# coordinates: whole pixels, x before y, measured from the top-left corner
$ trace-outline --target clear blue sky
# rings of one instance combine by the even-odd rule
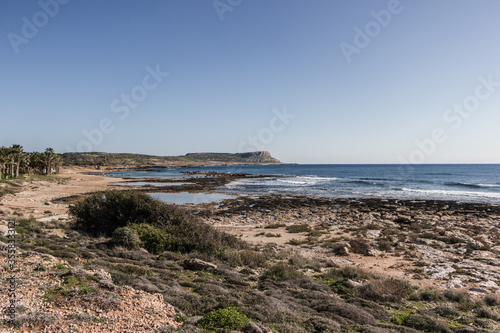
[[[176,155],[202,151],[225,152],[265,149],[283,161],[305,163],[399,163],[404,160],[427,163],[500,163],[500,82],[500,19],[500,3],[496,0],[387,1],[317,0],[220,0],[216,9],[212,1],[124,0],[48,0],[36,1],[2,0],[0,4],[0,145],[22,144],[26,151],[41,150],[49,146],[60,152],[79,149],[97,151]],[[449,109],[465,103],[470,111],[461,113]],[[157,82],[149,73],[158,69],[162,73]],[[295,115],[282,121],[275,112]],[[442,129],[436,139],[431,136],[436,128]],[[83,134],[90,133],[93,143]]]

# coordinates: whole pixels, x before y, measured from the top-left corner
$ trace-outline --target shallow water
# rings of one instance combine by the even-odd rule
[[[219,202],[228,199],[235,198],[235,196],[221,193],[197,193],[181,192],[179,193],[147,193],[153,198],[169,204],[176,204],[180,205],[189,204],[198,204],[215,202]]]
[[[163,187],[174,186],[189,185],[193,183],[179,182],[171,183],[151,182],[125,182],[121,183],[113,183],[109,185],[118,186],[146,186]]]

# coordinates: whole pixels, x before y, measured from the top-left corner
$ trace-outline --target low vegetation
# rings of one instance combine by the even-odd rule
[[[70,208],[76,223],[70,228],[65,227],[66,238],[49,235],[44,224],[31,218],[18,220],[16,229],[23,241],[18,243],[22,250],[49,254],[66,260],[70,264],[36,268],[50,271],[62,277],[63,282],[59,288],[45,290],[46,302],[93,302],[109,308],[119,306],[120,300],[113,292],[103,290],[101,285],[107,285],[109,290],[114,286],[128,285],[138,289],[163,295],[164,300],[176,308],[178,319],[185,324],[178,329],[165,328],[164,332],[223,332],[238,331],[255,332],[264,327],[281,332],[494,332],[500,325],[500,300],[494,295],[475,300],[463,292],[420,289],[403,280],[382,277],[352,266],[340,267],[330,261],[303,257],[292,251],[277,250],[272,244],[253,247],[208,225],[185,210],[158,202],[140,193],[122,191],[98,193],[87,197]],[[112,281],[100,281],[71,267],[82,266],[87,270],[104,270],[110,273]],[[353,251],[365,252],[364,243],[353,238],[346,241]],[[39,318],[34,314],[27,319],[42,327],[53,322],[50,318]],[[312,232],[302,227],[293,227],[289,232]],[[81,319],[96,321],[98,316]]]
[[[141,193],[122,191],[108,191],[101,193],[97,193],[70,207],[70,213],[76,218],[75,229],[86,231],[94,235],[112,236],[117,228],[125,228],[117,231],[113,239],[119,243],[123,241],[125,247],[133,245],[126,242],[133,242],[136,233],[142,245],[156,253],[166,250],[187,253],[195,251],[212,254],[223,251],[227,248],[240,248],[244,244],[235,237],[219,231],[191,215],[187,211],[157,201],[145,194]],[[124,237],[128,234],[128,240],[120,240],[120,235]]]

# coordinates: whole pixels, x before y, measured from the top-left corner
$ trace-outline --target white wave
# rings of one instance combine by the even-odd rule
[[[302,185],[313,185],[330,181],[340,180],[336,177],[328,177],[306,176],[295,176],[297,177],[292,177],[278,178],[277,181],[283,183],[287,184]]]
[[[500,188],[500,185],[496,184],[478,184],[479,186],[488,187]]]
[[[465,191],[442,190],[430,190],[416,189],[402,188],[403,191],[420,193],[425,194],[431,194],[446,196],[459,196],[474,197],[495,198],[499,198],[500,200],[500,193],[483,192]]]

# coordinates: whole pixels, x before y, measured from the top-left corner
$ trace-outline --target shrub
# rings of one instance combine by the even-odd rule
[[[408,318],[412,313],[414,311],[411,309],[405,309],[401,311],[394,311],[392,314],[392,316],[391,321],[396,324],[399,325],[405,325]]]
[[[158,254],[164,251],[178,251],[182,250],[182,245],[177,242],[173,237],[163,230],[147,224],[137,224],[128,228],[132,231],[132,236],[134,232],[140,240],[140,245],[144,248],[149,252],[154,254]]]
[[[300,240],[293,238],[295,239],[291,239],[286,243],[288,244],[296,246],[299,246],[304,244],[308,242],[305,240]]]
[[[290,265],[285,263],[280,262],[271,267],[267,270],[263,276],[263,279],[268,279],[277,281],[281,281],[294,279],[303,278],[304,274],[298,271]]]
[[[420,330],[431,332],[448,333],[452,331],[447,327],[449,326],[444,321],[427,316],[422,315],[418,314],[413,314],[408,317],[405,322],[406,326]]]
[[[488,306],[499,306],[500,304],[500,296],[492,295],[488,295],[483,298],[484,303]]]
[[[390,242],[386,240],[382,240],[378,242],[378,246],[380,251],[382,251],[387,252],[391,250],[392,246],[391,242]]]
[[[93,194],[77,204],[70,206],[69,210],[70,214],[76,217],[76,227],[96,234],[102,233],[109,237],[116,228],[138,223],[142,223],[155,224],[168,218],[175,219],[178,223],[182,218],[182,214],[175,214],[174,209],[155,200],[145,194],[132,192],[118,191],[105,191],[107,192]]]
[[[372,280],[368,282],[357,288],[357,295],[362,298],[369,299],[374,301],[391,302],[400,302],[412,294],[414,288],[408,281],[390,278],[386,279]]]
[[[15,322],[18,327],[24,325],[22,324],[27,324],[31,326],[32,327],[44,327],[52,324],[56,322],[58,320],[52,314],[41,312],[34,312],[27,314],[23,314],[18,317]]]
[[[326,303],[322,302],[315,307],[316,311],[322,312],[326,314],[332,314],[337,315],[341,317],[349,319],[353,321],[358,324],[364,325],[371,324],[375,323],[375,318],[369,313],[363,309],[352,304],[336,301],[331,302]]]
[[[95,234],[102,234],[110,237],[117,228],[145,224],[153,226],[158,229],[146,229],[144,237],[150,240],[167,237],[167,242],[175,251],[186,252],[196,251],[213,254],[225,248],[243,248],[245,244],[236,237],[217,230],[192,215],[186,210],[154,200],[145,194],[131,191],[108,191],[103,193],[93,194],[82,201],[70,207],[70,214],[76,217],[75,228]],[[142,230],[137,229],[140,239]],[[163,231],[168,235],[166,237]]]
[[[500,316],[492,310],[485,306],[480,306],[479,308],[475,309],[476,316],[479,318],[484,318],[488,319],[499,320],[500,318]]]
[[[317,316],[314,316],[310,318],[304,323],[304,326],[312,332],[319,332],[330,333],[339,332],[340,328],[340,324],[331,319]]]
[[[356,280],[355,281],[377,278],[375,275],[355,266],[346,266],[341,268],[334,268],[330,270],[322,276],[328,279],[336,278]]]
[[[130,250],[134,249],[138,249],[141,245],[141,240],[138,235],[137,231],[129,227],[121,227],[114,230],[112,234],[112,240],[114,244],[118,245]]]
[[[216,330],[220,329],[231,330],[241,330],[249,321],[248,317],[244,314],[240,313],[238,309],[234,307],[230,307],[228,308],[224,308],[211,311],[205,315],[202,321],[198,325],[202,328],[206,330]]]
[[[33,216],[31,216],[27,219],[20,219],[15,222],[15,230],[17,233],[22,235],[28,233],[32,233],[45,234],[45,232],[42,223],[37,221]]]
[[[278,223],[277,224],[273,224],[265,225],[264,228],[267,229],[276,229],[282,227],[286,227],[286,224]]]
[[[363,239],[351,239],[349,242],[350,246],[351,246],[350,250],[354,253],[365,255],[368,255],[369,251],[369,244]]]
[[[296,225],[291,225],[286,227],[286,230],[290,233],[295,233],[310,232],[311,230],[312,229],[308,226],[304,224],[294,224]]]
[[[473,304],[469,294],[465,292],[460,291],[446,290],[443,295],[444,295],[445,299],[451,302],[453,302],[458,303],[458,307],[463,310],[468,310],[472,308]]]
[[[444,298],[443,293],[437,290],[430,289],[427,289],[420,291],[421,292],[414,296],[416,297],[411,297],[417,300],[418,300],[430,302],[439,302],[444,300]]]
[[[233,266],[247,266],[252,268],[261,267],[265,265],[267,261],[267,257],[264,253],[251,249],[245,249],[241,250],[229,250],[225,251],[218,256],[223,261],[228,265]]]

